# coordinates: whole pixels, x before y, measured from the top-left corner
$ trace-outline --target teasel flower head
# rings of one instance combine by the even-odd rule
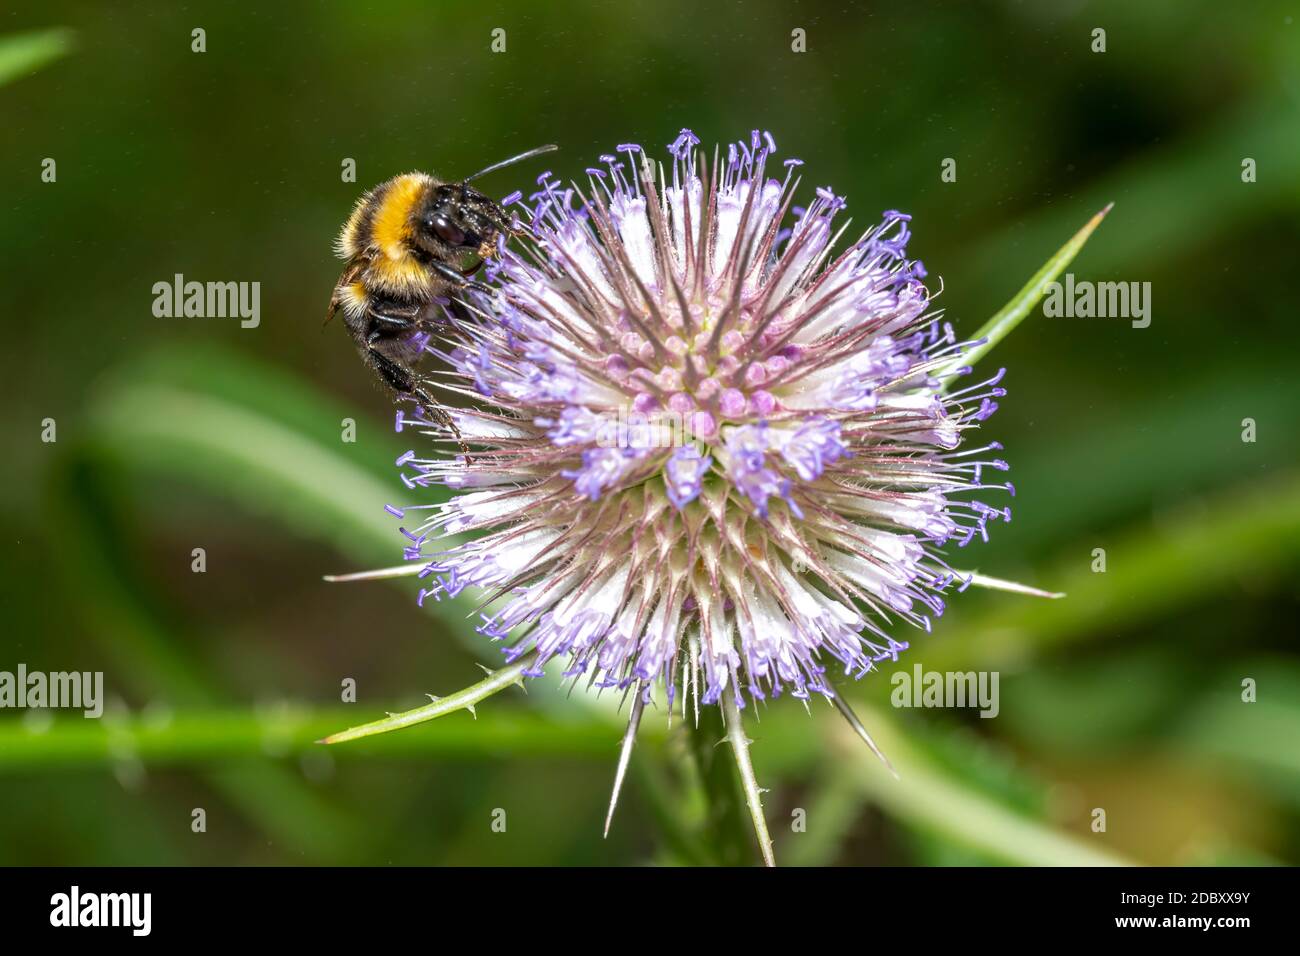
[[[421,601],[477,590],[485,603],[479,630],[535,675],[554,660],[575,683],[631,693],[634,725],[644,705],[722,705],[736,715],[752,701],[779,696],[836,698],[834,680],[861,677],[908,648],[908,632],[928,631],[950,592],[969,583],[947,557],[1011,516],[1003,501],[1013,492],[995,443],[969,440],[997,407],[1001,376],[955,389],[965,346],[933,309],[921,262],[907,258],[911,217],[891,210],[861,234],[848,234],[844,199],[827,187],[800,190],[800,161],[778,158],[772,136],[763,132],[708,155],[685,129],[656,164],[630,143],[601,158],[580,187],[544,174],[534,195],[508,197],[527,237],[502,247],[485,272],[496,293],[468,295],[474,316],[453,322],[446,341],[425,344],[452,369],[447,387],[470,400],[452,414],[459,435],[415,412],[399,413],[398,430],[416,428],[437,441],[398,460],[409,489],[441,483],[458,492],[448,503],[400,509],[409,560],[420,564]]]

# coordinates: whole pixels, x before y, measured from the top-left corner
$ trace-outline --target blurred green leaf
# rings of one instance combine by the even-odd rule
[[[383,505],[408,492],[398,479],[398,468],[389,465],[401,452],[386,429],[379,438],[372,423],[359,422],[357,444],[341,441],[341,426],[346,410],[283,372],[234,353],[161,350],[122,370],[96,397],[87,446],[96,456],[134,473],[167,476],[237,503],[250,513],[264,516],[310,540],[323,541],[364,565],[391,565],[400,558],[404,540]],[[424,602],[423,608],[451,634],[479,655],[486,655],[492,646],[474,631],[477,598],[467,593],[456,598]],[[545,693],[537,695],[542,707],[609,711],[615,700],[580,694],[574,698]],[[422,504],[446,500],[448,489],[438,487],[420,491]],[[555,690],[561,678],[551,675],[531,681],[542,690]],[[357,583],[321,584],[330,587],[364,587]]]
[[[1300,430],[1283,425],[1300,417],[1300,393],[1290,361],[1283,359],[1244,366],[1213,364],[1128,408],[1123,415],[1097,415],[1068,429],[1046,428],[1035,434],[1033,443],[1017,443],[1012,473],[1019,492],[1015,506],[1017,521],[999,529],[994,546],[1005,553],[1030,555],[1059,548],[1071,535],[1134,520],[1177,495],[1185,496],[1235,483],[1247,477],[1282,472],[1300,460]],[[1268,433],[1268,440],[1245,446],[1240,439],[1240,420],[1247,411]],[[1136,467],[1152,461],[1153,449],[1158,449],[1158,467]],[[1025,415],[1033,420],[1037,413],[1029,408]]]
[[[896,736],[905,736],[912,752],[925,760],[933,774],[961,783],[962,790],[969,798],[989,801],[1006,811],[1031,820],[1041,820],[1048,811],[1047,786],[1017,761],[1013,753],[994,739],[982,735],[939,714],[909,719],[898,711],[883,712]],[[816,855],[818,842],[833,852],[831,844],[839,839],[820,831],[827,828],[845,830],[862,814],[863,798],[861,786],[836,755],[819,772],[826,778],[824,795],[819,799],[826,807],[810,806],[808,819],[816,821],[816,840],[790,839],[791,848]],[[906,835],[915,861],[929,865],[988,865],[1006,861],[980,847],[954,844],[946,834],[923,819],[909,820],[891,813]],[[846,789],[856,799],[852,814],[848,813]],[[807,836],[813,836],[815,828],[810,826]]]
[[[133,470],[171,476],[235,501],[251,513],[271,516],[309,539],[321,540],[363,562],[395,563],[402,553],[396,524],[383,508],[402,488],[392,461],[402,452],[389,430],[368,421],[357,422],[357,443],[342,441],[343,420],[355,416],[309,387],[296,382],[285,373],[238,354],[212,350],[202,353],[167,349],[125,367],[95,396],[88,439],[100,454]],[[429,501],[440,501],[436,488],[427,495]],[[458,625],[464,618],[448,614]]]
[[[1199,669],[1203,662],[1174,646],[1147,645],[1119,647],[1104,655],[1072,655],[1067,660],[1043,662],[1020,673],[1003,675],[1001,690],[1003,700],[1016,702],[999,713],[1009,735],[1021,744],[1048,749],[1057,754],[1105,754],[1115,758],[1127,744],[1141,746],[1164,731],[1164,724],[1188,704],[1188,690],[1198,686]]]
[[[1140,228],[1120,229],[1088,253],[1090,271],[1103,274],[1139,266],[1148,271],[1201,245],[1214,244],[1251,219],[1275,214],[1279,208],[1295,208],[1300,192],[1294,157],[1300,154],[1300,123],[1294,122],[1295,102],[1268,90],[1267,95],[1242,101],[1237,111],[1198,126],[1182,140],[1137,153],[1112,172],[1090,184],[1077,201],[1095,206],[1113,201],[1121,205],[1126,223],[1140,224]],[[1067,228],[1076,204],[1067,207],[1046,205],[990,238],[960,268],[961,275],[971,277],[973,283],[986,283],[1039,248]],[[1244,185],[1240,177],[1242,155],[1277,158],[1276,175],[1261,175],[1258,182]]]
[[[73,47],[73,32],[61,27],[0,37],[0,86],[37,71],[42,67],[70,53]]]
[[[115,662],[117,673],[131,682],[139,695],[175,706],[213,705],[220,697],[219,687],[167,626],[163,612],[140,585],[135,572],[142,564],[127,551],[128,534],[121,507],[122,495],[112,493],[117,475],[101,463],[83,458],[84,448],[67,451],[47,488],[50,497],[47,524],[54,537],[77,542],[77,546],[59,551],[67,587],[79,595],[75,606],[85,618],[86,632],[96,638]],[[295,774],[266,761],[244,768],[205,766],[201,773],[213,786],[267,832],[279,836],[313,859],[337,861],[353,857],[363,844],[362,832],[355,822],[327,800],[309,789]]]
[[[217,349],[201,354],[165,349],[130,364],[94,396],[87,421],[50,481],[50,526],[80,546],[57,552],[82,599],[77,606],[95,610],[87,632],[98,635],[143,696],[186,708],[220,704],[220,686],[187,651],[151,593],[130,572],[141,563],[128,549],[138,517],[127,515],[128,482],[142,474],[170,476],[235,500],[254,513],[271,514],[302,532],[379,555],[381,535],[391,540],[392,524],[382,521],[383,484],[360,464],[363,453],[340,440],[343,413],[269,367]],[[319,859],[347,859],[363,844],[362,830],[352,818],[305,786],[293,773],[266,760],[243,768],[205,767],[204,776],[259,824]]]
[[[1236,662],[1223,669],[1216,686],[1195,703],[1183,727],[1176,732],[1176,745],[1185,755],[1210,756],[1249,784],[1265,783],[1296,805],[1300,805],[1300,668],[1294,661],[1280,658],[1257,658]],[[1243,680],[1254,681],[1254,701],[1243,700]]]
[[[957,845],[969,848],[1001,862],[1034,866],[1123,866],[1129,862],[1104,846],[1105,835],[1098,835],[1094,846],[1056,831],[973,790],[961,777],[944,773],[879,710],[855,703],[855,708],[898,769],[898,780],[891,776],[846,725],[827,723],[821,725],[834,759],[840,760],[845,774],[859,787],[861,793],[901,820],[940,833]]]
[[[864,802],[860,786],[832,764],[830,769],[824,770],[816,780],[806,809],[809,826],[802,832],[788,834],[778,843],[777,857],[784,866],[824,866],[832,864],[843,851],[845,838],[861,816]]]
[[[1217,591],[1243,580],[1265,578],[1293,565],[1300,551],[1300,476],[1293,475],[1220,493],[1214,501],[1170,515],[1153,527],[1144,525],[1078,545],[1037,577],[1068,596],[1058,601],[999,599],[983,603],[976,614],[959,611],[915,650],[930,668],[945,669],[977,661],[986,666],[1013,666],[1070,641],[1095,638],[1210,597]],[[1093,573],[1091,550],[1098,545],[1106,545],[1107,573]]]

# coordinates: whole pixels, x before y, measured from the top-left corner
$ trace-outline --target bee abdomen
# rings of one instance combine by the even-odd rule
[[[367,191],[356,203],[335,244],[336,252],[341,259],[354,259],[365,255],[368,250],[374,251],[372,245],[373,219],[392,181],[389,180]]]
[[[411,251],[415,216],[435,181],[425,173],[408,173],[393,178],[377,186],[362,197],[339,236],[337,247],[341,257],[366,261],[363,280],[372,291],[388,296],[426,300],[433,295],[433,275],[425,263]]]
[[[359,255],[380,255],[395,259],[406,257],[414,226],[414,215],[435,182],[428,174],[414,172],[397,176],[375,187],[361,197],[344,227],[337,242],[338,251],[343,258],[352,258]]]
[[[370,309],[371,301],[365,282],[361,280],[357,280],[338,286],[335,299],[337,305],[348,319],[355,320],[361,318]]]

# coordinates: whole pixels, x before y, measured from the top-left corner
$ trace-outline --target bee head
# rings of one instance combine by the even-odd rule
[[[510,232],[509,220],[504,210],[495,202],[476,190],[463,184],[441,184],[430,190],[426,201],[418,210],[413,234],[415,243],[431,255],[443,259],[469,254],[487,258],[495,254],[498,236]]]

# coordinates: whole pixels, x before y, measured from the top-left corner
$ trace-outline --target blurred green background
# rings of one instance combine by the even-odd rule
[[[566,178],[621,141],[657,149],[689,125],[709,144],[771,129],[783,153],[805,159],[808,184],[833,184],[863,225],[887,207],[914,214],[913,251],[943,283],[946,315],[969,335],[1098,209],[1117,204],[1071,269],[1079,279],[1151,282],[1153,324],[1032,316],[987,361],[1007,366],[1010,394],[988,426],[1013,464],[1014,522],[961,558],[992,574],[1070,593],[1062,602],[968,591],[897,666],[1001,672],[1001,715],[890,708],[888,669],[853,688],[855,704],[900,767],[902,782],[884,776],[827,705],[777,701],[749,731],[782,863],[1294,863],[1300,860],[1300,664],[1296,644],[1300,495],[1295,269],[1300,205],[1300,28],[1296,3],[1121,2],[822,5],[694,2],[472,3],[99,4],[55,1],[0,13],[3,216],[0,244],[8,303],[3,355],[5,492],[0,498],[6,622],[0,637],[0,669],[103,670],[112,705],[101,722],[66,713],[0,711],[0,862],[7,864],[637,864],[753,859],[752,839],[705,809],[679,729],[650,715],[611,837],[600,837],[621,727],[609,711],[538,685],[399,734],[325,751],[314,738],[472,683],[498,651],[465,632],[466,604],[417,610],[412,582],[328,585],[323,574],[399,563],[401,541],[381,505],[404,495],[391,460],[407,447],[340,327],[320,325],[338,267],[330,243],[361,189],[411,167],[456,175],[545,141],[563,147],[548,165]],[[178,273],[191,280],[260,281],[262,321],[154,318],[152,285]],[[536,163],[486,183],[498,196],[531,183]],[[939,181],[943,158],[957,159],[957,182]],[[807,30],[807,53],[790,52],[793,28]],[[1093,548],[1107,549],[1107,573],[1092,573]],[[344,705],[339,683],[350,676],[360,699]],[[506,53],[490,52],[492,29],[506,30]],[[194,547],[206,549],[207,572],[190,571]],[[207,833],[192,833],[192,809],[206,810]],[[342,419],[357,421],[356,443],[341,442]],[[1257,421],[1258,441],[1242,442],[1242,419]],[[57,182],[41,182],[43,159],[57,161]],[[206,53],[191,52],[193,28],[206,30]],[[1106,53],[1090,51],[1095,27],[1106,29]],[[1241,182],[1245,157],[1257,161],[1257,182]],[[1258,683],[1255,703],[1241,701],[1243,678]],[[40,440],[45,418],[57,422],[57,442]],[[340,181],[350,156],[358,182]]]

